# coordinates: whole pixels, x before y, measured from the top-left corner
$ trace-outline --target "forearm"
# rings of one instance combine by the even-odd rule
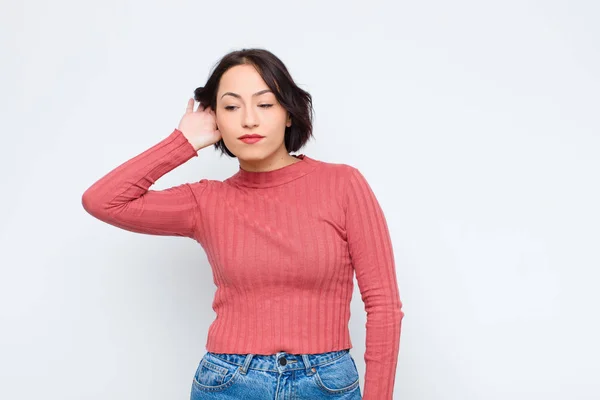
[[[366,336],[366,349],[364,357],[366,366],[365,377],[364,395],[363,400],[389,400],[393,399],[393,394],[399,351],[401,331],[401,323],[403,316],[400,300],[396,297],[390,302],[382,302],[381,306],[373,305],[367,311]]]
[[[103,221],[122,228],[138,232],[154,234],[188,234],[194,221],[188,221],[184,213],[185,209],[192,210],[197,206],[190,188],[184,185],[163,191],[149,191],[150,187],[163,175],[197,155],[197,151],[181,132],[175,129],[170,135],[142,153],[123,163],[105,175],[85,191],[82,197],[82,205],[88,213]]]

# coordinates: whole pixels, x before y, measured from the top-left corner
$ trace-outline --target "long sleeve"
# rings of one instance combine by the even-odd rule
[[[83,193],[82,205],[88,213],[100,220],[120,228],[134,232],[156,235],[193,237],[197,218],[198,205],[191,185],[187,183],[158,191],[148,189],[153,183],[163,175],[197,155],[197,152],[181,131],[175,129],[171,134],[147,150],[118,166],[96,182]]]
[[[366,350],[364,356],[366,368],[363,400],[392,400],[397,363],[400,342],[401,322],[404,315],[397,282],[392,244],[384,214],[370,186],[358,169],[352,167],[346,190],[346,231],[349,251],[367,316],[366,327]]]

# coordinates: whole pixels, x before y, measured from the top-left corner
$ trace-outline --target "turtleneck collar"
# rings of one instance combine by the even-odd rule
[[[264,188],[277,186],[292,181],[309,173],[317,167],[319,162],[301,153],[299,156],[293,155],[293,157],[302,160],[275,170],[254,172],[243,170],[240,165],[238,172],[229,178],[228,180],[236,185],[254,188]]]

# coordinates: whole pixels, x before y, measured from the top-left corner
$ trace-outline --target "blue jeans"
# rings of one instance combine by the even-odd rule
[[[227,400],[231,399],[258,400],[281,399],[279,400],[322,399],[355,400],[362,399],[359,384],[359,375],[355,362],[348,349],[316,354],[292,354],[284,352],[269,355],[247,354],[229,354],[206,352],[196,370],[192,384],[190,400]]]

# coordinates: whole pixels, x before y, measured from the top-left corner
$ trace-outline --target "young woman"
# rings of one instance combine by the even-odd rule
[[[312,102],[310,94],[297,87],[281,60],[265,49],[243,49],[223,56],[204,86],[194,90],[198,107],[191,98],[177,128],[163,140],[109,172],[83,193],[82,204],[86,211],[100,220],[120,228],[144,234],[191,237],[202,246],[210,262],[216,290],[213,306],[217,316],[209,329],[205,353],[196,370],[191,389],[191,399],[351,399],[392,400],[403,313],[397,284],[394,257],[386,219],[374,194],[361,172],[352,166],[316,160],[305,155],[289,155],[298,150],[312,137]],[[239,161],[239,171],[224,181],[205,179],[160,190],[148,189],[157,179],[195,156],[200,149],[212,146]],[[349,350],[352,346],[348,326],[355,273],[367,314],[364,391],[361,398],[358,371]]]

